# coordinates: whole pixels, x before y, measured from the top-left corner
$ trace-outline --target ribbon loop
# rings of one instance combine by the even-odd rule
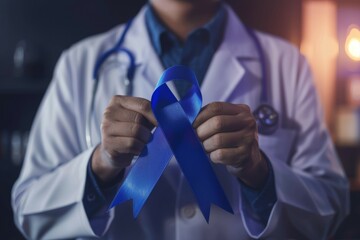
[[[194,74],[190,69],[184,66],[175,66],[166,70],[161,77],[152,96],[151,103],[153,112],[158,122],[158,128],[154,131],[153,138],[147,145],[147,151],[139,157],[131,169],[111,204],[110,208],[122,202],[133,199],[133,211],[134,217],[137,217],[142,207],[170,160],[173,153],[176,158],[195,195],[201,211],[207,222],[209,221],[210,210],[211,204],[215,204],[227,211],[233,213],[232,209],[213,170],[208,157],[192,126],[192,122],[194,121],[200,110],[202,105],[202,98],[198,83]],[[183,98],[178,101],[169,88],[166,83],[175,80],[188,81],[192,85]]]

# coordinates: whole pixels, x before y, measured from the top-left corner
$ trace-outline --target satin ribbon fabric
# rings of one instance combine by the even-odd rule
[[[192,124],[199,112],[202,105],[202,98],[198,82],[193,72],[188,68],[184,66],[175,66],[168,69],[162,74],[152,95],[151,104],[153,112],[158,122],[158,126],[154,132],[151,140],[133,165],[123,183],[119,189],[110,206],[111,208],[121,203],[133,199],[133,214],[135,218],[137,217],[150,194],[174,154],[183,173],[192,189],[197,200],[200,209],[207,222],[209,222],[210,210],[211,204],[214,204],[233,214],[233,211],[217,178],[213,170],[208,157],[192,126]],[[178,101],[169,88],[166,83],[178,80],[183,81],[187,81],[191,86],[183,98]]]

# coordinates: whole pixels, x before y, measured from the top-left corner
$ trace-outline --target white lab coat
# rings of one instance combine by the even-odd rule
[[[269,158],[274,171],[277,199],[266,226],[262,227],[251,214],[251,210],[242,199],[239,183],[221,166],[215,166],[218,176],[235,211],[234,216],[216,207],[212,208],[209,225],[204,219],[175,161],[171,162],[144,207],[137,220],[133,220],[130,204],[126,203],[118,206],[107,215],[100,215],[91,221],[103,226],[104,239],[181,239],[185,240],[214,239],[249,239],[253,238],[272,239],[326,239],[335,229],[348,212],[348,184],[323,121],[321,111],[308,65],[296,48],[278,38],[256,32],[265,51],[268,72],[270,103],[280,113],[280,127],[275,134],[268,136],[259,136],[260,147]],[[27,152],[22,172],[13,189],[12,202],[17,226],[29,239],[89,238],[95,236],[82,204],[88,162],[94,149],[87,149],[85,138],[85,122],[89,112],[92,86],[92,73],[97,57],[116,43],[123,30],[122,25],[106,33],[84,40],[63,53],[57,65],[53,80],[44,98],[33,125]],[[216,101],[248,104],[253,110],[260,104],[261,78],[259,59],[254,43],[247,33],[242,23],[230,7],[226,6],[228,17],[224,38],[213,58],[201,88],[204,105]],[[137,67],[133,87],[133,95],[149,99],[161,74],[164,70],[152,47],[144,22],[144,8],[134,20],[123,45],[135,54]],[[92,136],[95,147],[100,141],[100,124],[103,111],[113,95],[125,93],[122,79],[101,80],[96,98],[95,115],[92,122]]]

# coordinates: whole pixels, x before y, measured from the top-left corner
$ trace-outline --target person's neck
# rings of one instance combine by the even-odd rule
[[[177,0],[153,0],[150,2],[157,15],[164,24],[178,37],[183,41],[185,40],[189,33],[193,31],[193,30],[202,26],[206,23],[213,17],[217,10],[221,2],[217,1],[209,2],[209,0],[196,0],[191,1]]]

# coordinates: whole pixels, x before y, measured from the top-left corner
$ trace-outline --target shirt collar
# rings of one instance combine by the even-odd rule
[[[150,37],[153,46],[157,54],[160,55],[166,50],[166,46],[164,46],[169,40],[173,42],[179,41],[164,25],[156,15],[156,14],[150,4],[146,9],[145,18],[147,27]],[[222,39],[226,17],[226,11],[222,3],[217,12],[210,21],[201,27],[193,31],[188,35],[187,39],[198,32],[205,32],[209,40],[210,46],[216,49],[220,43]]]

